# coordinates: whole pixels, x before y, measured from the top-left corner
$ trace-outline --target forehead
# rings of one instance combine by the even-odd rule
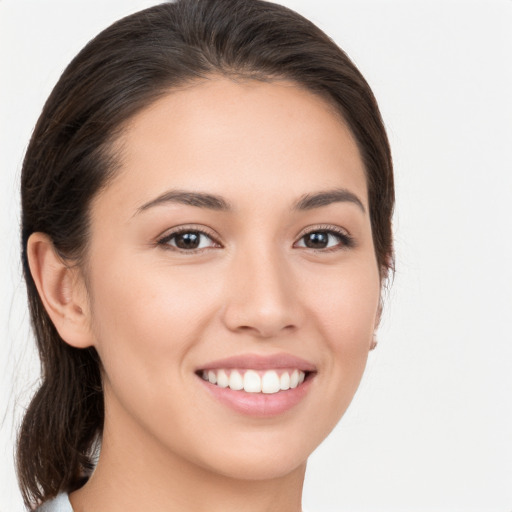
[[[348,188],[358,193],[366,207],[367,195],[364,169],[355,140],[341,117],[327,101],[291,82],[263,82],[250,80],[239,82],[223,78],[213,78],[184,88],[171,91],[134,117],[127,125],[119,141],[121,160],[119,175],[107,189],[114,188],[133,208],[161,193],[166,188],[201,189],[212,193],[240,198],[257,196],[284,201],[283,192],[296,197],[315,189]]]

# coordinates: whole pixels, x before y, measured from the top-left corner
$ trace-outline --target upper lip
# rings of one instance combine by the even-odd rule
[[[256,370],[287,369],[285,368],[297,369],[306,372],[316,372],[316,366],[304,359],[287,353],[280,353],[272,355],[246,354],[237,355],[226,358],[213,361],[202,366],[197,370],[232,369],[252,369]]]

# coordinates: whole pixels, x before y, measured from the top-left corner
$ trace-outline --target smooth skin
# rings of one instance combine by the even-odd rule
[[[103,442],[98,467],[86,486],[70,495],[75,512],[116,511],[299,512],[306,459],[343,416],[359,384],[378,321],[381,280],[373,245],[364,168],[355,141],[340,116],[325,100],[289,82],[236,81],[213,77],[170,93],[130,120],[116,146],[121,164],[118,175],[92,202],[90,242],[85,263],[77,268],[66,264],[57,257],[47,236],[38,232],[29,239],[29,262],[42,299],[63,340],[76,347],[95,346],[102,360],[106,414]],[[213,399],[195,372],[210,361],[243,354],[268,355],[288,353],[313,363],[317,369],[304,400],[286,412],[266,419],[242,414]],[[304,207],[304,200],[316,194],[335,191],[328,199]],[[216,196],[217,203],[192,197],[190,193]]]

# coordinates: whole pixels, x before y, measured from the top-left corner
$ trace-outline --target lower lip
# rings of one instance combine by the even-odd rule
[[[282,414],[299,404],[305,398],[315,374],[309,374],[305,381],[295,388],[271,394],[259,393],[250,393],[242,391],[236,391],[229,388],[222,388],[198,377],[211,395],[220,402],[237,412],[248,416],[261,417],[270,417]]]

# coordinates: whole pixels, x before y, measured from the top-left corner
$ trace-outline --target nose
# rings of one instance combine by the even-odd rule
[[[284,333],[295,331],[300,325],[302,316],[297,291],[297,283],[290,266],[286,261],[286,257],[260,250],[237,256],[232,263],[226,283],[227,288],[225,296],[227,300],[223,309],[223,321],[228,329],[237,332],[243,332],[258,338],[268,338],[275,337]]]

